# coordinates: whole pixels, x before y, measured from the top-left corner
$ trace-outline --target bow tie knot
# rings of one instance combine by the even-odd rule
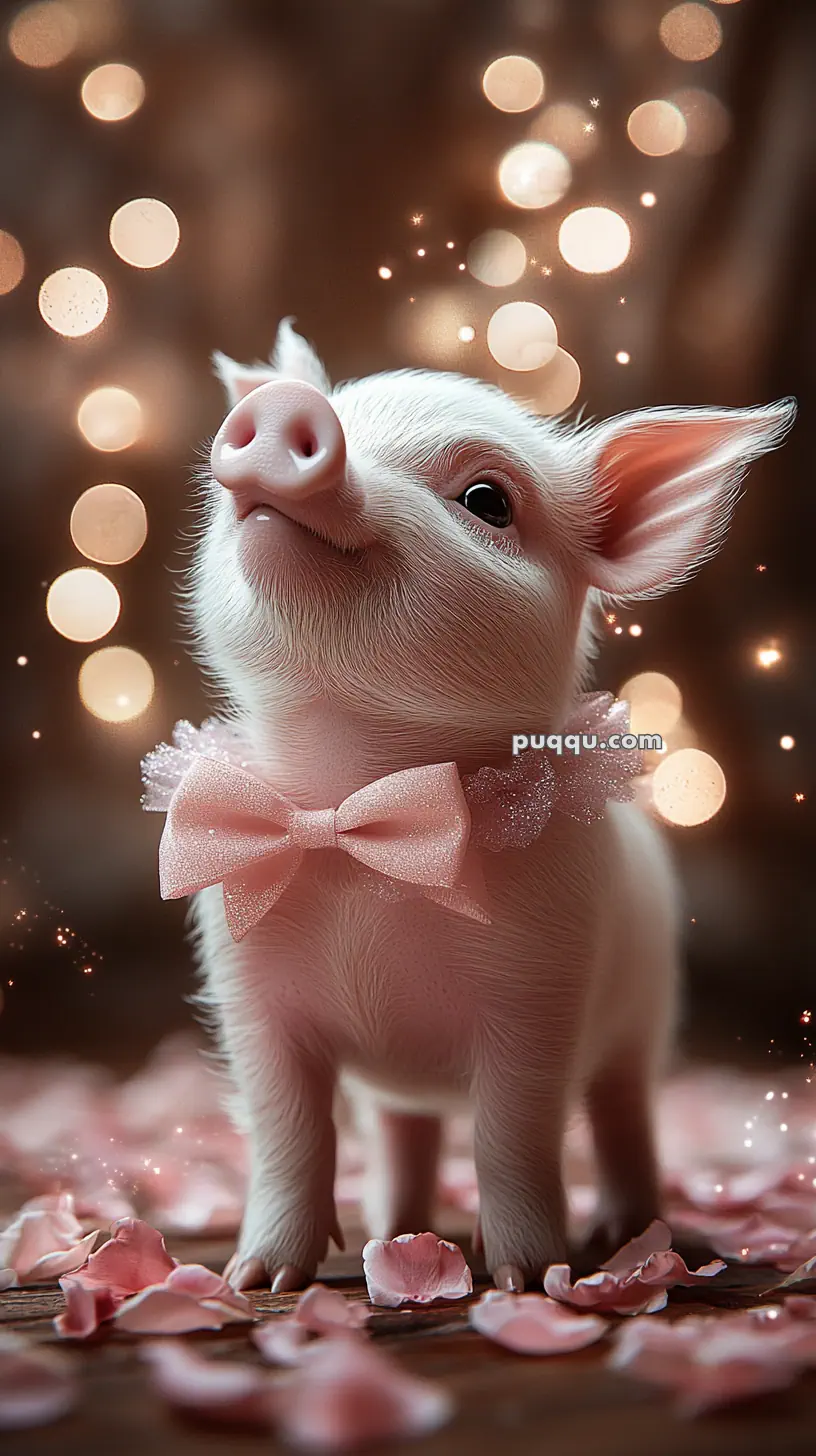
[[[310,850],[337,847],[337,811],[332,808],[320,810],[305,810],[296,808],[291,810],[288,825],[288,833],[291,844],[303,850]]]

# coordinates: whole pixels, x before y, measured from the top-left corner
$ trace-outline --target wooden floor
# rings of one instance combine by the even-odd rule
[[[376,1444],[369,1452],[420,1451],[426,1456],[462,1456],[488,1452],[507,1456],[742,1456],[813,1456],[816,1451],[816,1373],[788,1391],[688,1422],[674,1419],[664,1396],[604,1368],[607,1342],[561,1359],[515,1356],[468,1329],[465,1300],[424,1310],[374,1312],[371,1335],[413,1372],[444,1383],[456,1398],[459,1410],[452,1423],[431,1437],[415,1442]],[[58,1343],[80,1370],[82,1399],[74,1414],[48,1427],[3,1436],[0,1449],[9,1456],[240,1456],[262,1451],[267,1456],[288,1450],[267,1435],[195,1424],[173,1415],[150,1388],[147,1370],[138,1357],[139,1338],[106,1331],[83,1343],[56,1340],[50,1321],[63,1302],[58,1288],[0,1293],[0,1322],[39,1341]],[[771,1272],[734,1267],[721,1276],[708,1304],[700,1304],[699,1290],[672,1291],[669,1313],[745,1307],[779,1277]],[[185,1336],[200,1354],[261,1363],[243,1325],[222,1332]],[[357,1240],[346,1254],[335,1254],[318,1276],[354,1298],[365,1300]],[[219,1271],[232,1249],[226,1242],[168,1239],[169,1250],[184,1262],[202,1262]],[[251,1296],[259,1313],[287,1310],[296,1296],[272,1296],[267,1292]]]

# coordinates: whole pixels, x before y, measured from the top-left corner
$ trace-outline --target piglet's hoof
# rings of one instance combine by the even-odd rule
[[[293,1292],[307,1287],[314,1276],[292,1264],[285,1264],[269,1271],[263,1261],[256,1257],[243,1258],[237,1253],[232,1256],[224,1270],[224,1277],[236,1291],[242,1291],[271,1287],[271,1293]]]
[[[493,1274],[494,1281],[497,1289],[506,1293],[522,1293],[525,1288],[525,1276],[519,1267],[509,1264],[497,1267]]]

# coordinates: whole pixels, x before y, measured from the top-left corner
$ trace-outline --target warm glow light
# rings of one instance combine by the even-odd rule
[[[532,401],[536,410],[541,414],[549,416],[560,414],[573,404],[579,392],[581,383],[581,372],[578,363],[570,353],[559,347],[554,356],[544,367],[536,377]]]
[[[720,100],[710,92],[700,88],[685,88],[672,95],[671,100],[683,114],[686,124],[686,139],[684,149],[688,154],[699,156],[711,155],[720,149],[728,139],[731,129],[730,113]]]
[[[509,55],[500,58],[490,64],[484,72],[482,83],[484,93],[489,102],[499,110],[512,113],[524,112],[538,105],[544,95],[544,77],[538,65],[528,57]]]
[[[45,322],[56,332],[68,337],[79,337],[90,333],[102,323],[108,311],[108,294],[104,282],[94,273],[82,267],[66,267],[55,272],[45,279],[39,290],[39,310]]]
[[[650,156],[664,156],[677,151],[682,147],[686,137],[686,123],[682,111],[668,100],[649,100],[632,110],[627,122],[627,132],[634,146],[643,153]]]
[[[381,266],[378,270],[378,275],[381,279],[386,280],[390,279],[392,276],[392,269],[386,266]]]
[[[139,438],[142,430],[142,415],[140,403],[129,391],[113,386],[96,389],[83,400],[77,415],[78,426],[88,442],[97,449],[105,451],[115,451],[129,447]]]
[[[426,256],[426,250],[423,248],[419,248],[417,251],[417,256],[421,258]]]
[[[135,556],[144,543],[147,533],[147,517],[145,507],[138,495],[123,485],[109,483],[90,487],[79,497],[72,511],[70,521],[70,533],[76,547],[87,558],[96,562],[110,565],[123,563]]]
[[[25,269],[25,260],[23,251],[18,241],[10,233],[0,230],[0,296],[10,292],[21,282]]]
[[[615,354],[616,362],[622,365],[629,365],[631,356],[628,351],[620,350]]]
[[[50,623],[60,634],[73,641],[84,642],[94,641],[106,635],[114,625],[119,615],[121,602],[117,589],[105,575],[93,568],[75,568],[64,573],[53,582],[47,594],[46,611]]]
[[[89,113],[101,121],[114,122],[128,118],[141,106],[145,95],[145,87],[141,75],[133,68],[124,64],[113,63],[98,66],[86,76],[81,89],[81,99]]]
[[[26,666],[28,663],[28,658],[24,655],[19,655],[16,660],[17,665],[22,666]]]
[[[726,796],[726,784],[723,770],[712,756],[696,748],[684,748],[670,754],[657,765],[652,782],[652,799],[655,807],[663,819],[672,824],[687,827],[704,823],[718,812]]]
[[[562,152],[547,142],[526,141],[513,146],[501,160],[498,176],[500,188],[508,201],[523,209],[539,209],[552,205],[561,199],[569,188],[572,174],[570,163]]]
[[[588,273],[603,273],[614,270],[624,262],[630,250],[631,238],[629,226],[621,216],[610,209],[602,207],[586,207],[567,215],[560,227],[558,238],[559,249],[566,262],[577,271]]]
[[[109,234],[112,247],[124,261],[135,267],[148,269],[163,265],[174,253],[179,243],[180,233],[178,221],[172,209],[163,202],[153,198],[138,198],[127,202],[115,212],[111,220]]]
[[[678,59],[691,62],[707,59],[716,52],[722,42],[722,29],[718,18],[704,5],[697,3],[683,3],[674,7],[663,16],[659,29],[660,39],[667,50]]]
[[[80,697],[84,705],[92,714],[106,722],[119,723],[130,721],[145,711],[152,699],[154,690],[154,676],[149,664],[141,654],[127,647],[113,646],[94,651],[83,663],[79,673],[78,684]]]
[[[795,746],[795,740],[791,735],[787,734],[781,737],[779,741],[779,746],[784,750],[791,751]]]
[[[33,68],[48,68],[58,64],[71,54],[79,38],[79,29],[76,18],[70,7],[55,0],[47,0],[47,3],[37,3],[26,6],[13,18],[8,30],[8,47],[18,61]]]
[[[539,305],[531,302],[519,301],[502,305],[493,314],[488,324],[486,337],[489,351],[498,364],[513,371],[528,371],[537,369],[548,363],[555,356],[557,348],[557,329],[551,315]]]
[[[756,662],[763,668],[767,669],[777,664],[782,659],[782,653],[775,645],[771,644],[757,649]]]
[[[571,103],[555,103],[538,114],[531,123],[528,134],[529,138],[550,143],[556,147],[572,162],[582,161],[594,152],[598,141],[597,125],[591,115],[580,107]]]
[[[638,734],[657,734],[664,737],[678,724],[682,711],[682,696],[679,688],[668,676],[655,672],[646,672],[635,675],[625,682],[618,693],[619,698],[629,703],[631,711],[631,732]]]
[[[633,624],[628,627],[629,635],[636,637],[641,637],[643,629],[641,625],[637,624]]]
[[[492,287],[506,286],[515,282],[522,276],[527,265],[527,256],[524,244],[514,233],[499,229],[491,229],[478,236],[470,245],[467,256],[467,265],[470,272],[478,281]]]
[[[656,195],[652,192],[648,191],[641,194],[640,199],[641,204],[645,207],[650,208],[655,205],[657,200]]]
[[[457,335],[458,339],[462,342],[472,342],[475,337],[475,329],[471,325],[466,325],[459,328]]]

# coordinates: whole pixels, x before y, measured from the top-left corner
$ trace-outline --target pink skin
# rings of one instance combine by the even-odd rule
[[[458,376],[403,372],[355,382],[333,392],[310,346],[283,323],[272,365],[246,368],[217,357],[232,408],[214,443],[191,600],[198,645],[270,782],[304,808],[328,808],[378,777],[414,765],[455,760],[462,772],[507,761],[514,731],[557,731],[587,679],[600,594],[630,600],[677,586],[720,541],[746,463],[781,441],[793,409],[645,411],[578,432],[537,418],[499,392]],[[677,961],[673,878],[657,832],[632,805],[611,805],[606,820],[589,828],[557,815],[534,847],[481,856],[494,920],[486,927],[421,899],[389,904],[359,885],[352,862],[334,850],[315,851],[273,911],[237,945],[227,932],[219,886],[195,899],[204,1005],[217,1023],[249,1137],[252,1173],[239,1247],[227,1270],[234,1286],[294,1289],[310,1281],[338,1229],[334,1200],[334,1096],[339,1084],[351,1097],[374,1153],[367,1210],[374,1237],[431,1229],[441,1116],[465,1101],[474,1112],[481,1237],[488,1267],[500,1289],[519,1289],[567,1256],[561,1157],[565,1116],[577,1097],[586,1097],[599,1153],[600,1218],[615,1244],[640,1231],[658,1211],[649,1096],[672,1025]],[[510,527],[485,524],[457,499],[479,479],[502,486],[513,504]]]

